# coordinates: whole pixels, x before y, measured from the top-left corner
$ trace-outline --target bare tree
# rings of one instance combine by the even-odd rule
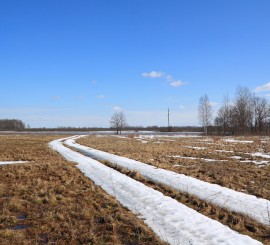
[[[266,121],[268,116],[268,107],[267,100],[264,98],[256,96],[254,96],[253,99],[254,117],[254,128],[255,132],[260,133],[262,133],[266,125]]]
[[[232,125],[232,119],[233,107],[230,105],[228,96],[225,96],[223,105],[222,106],[218,111],[217,113],[217,117],[215,119],[215,125],[219,127],[220,132],[222,131],[223,134],[229,133],[231,125]]]
[[[211,123],[212,115],[212,107],[209,100],[208,96],[205,93],[205,95],[200,97],[198,111],[198,116],[200,124],[203,126],[205,135],[207,135],[208,131],[208,127]]]
[[[111,127],[115,129],[116,131],[117,136],[120,133],[121,134],[123,128],[127,126],[127,123],[126,118],[123,112],[122,111],[120,112],[115,112],[112,116],[110,122]]]
[[[238,132],[242,134],[246,132],[249,132],[252,126],[253,112],[253,103],[252,95],[248,88],[244,87],[238,87],[236,91],[236,100],[235,105],[233,110],[234,124],[235,127]]]

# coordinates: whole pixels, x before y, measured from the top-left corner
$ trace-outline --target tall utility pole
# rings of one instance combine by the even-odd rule
[[[170,111],[168,107],[168,132],[170,128]]]

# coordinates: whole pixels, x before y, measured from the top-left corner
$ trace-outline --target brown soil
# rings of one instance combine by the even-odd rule
[[[10,165],[0,165],[0,171],[1,175],[0,180],[0,244],[122,244],[163,244],[143,222],[100,188],[96,186],[76,168],[74,163],[68,162],[48,147],[48,141],[65,136],[29,136],[25,135],[19,136],[14,135],[10,136],[0,136],[0,161],[15,160],[29,160],[29,163]]]

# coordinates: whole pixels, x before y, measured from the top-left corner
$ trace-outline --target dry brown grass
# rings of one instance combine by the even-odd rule
[[[74,165],[74,163],[68,162],[48,147],[48,142],[59,137],[55,136],[17,136],[0,136],[0,161],[13,160],[27,160],[31,163],[12,165],[0,165],[0,244],[123,244],[163,244],[144,223],[129,211],[121,206],[115,199],[108,195],[100,188],[94,185],[92,181],[84,176]]]
[[[224,142],[222,137],[208,138],[198,138],[156,139],[152,139],[146,144],[131,138],[125,139],[107,136],[108,137],[99,137],[91,136],[77,140],[78,143],[118,155],[123,156],[162,168],[167,169],[203,180],[212,183],[218,184],[232,189],[261,197],[270,200],[270,165],[258,167],[258,165],[245,163],[240,163],[240,160],[229,158],[232,156],[241,156],[243,160],[266,160],[259,157],[255,157],[245,154],[256,152],[261,149],[266,152],[270,152],[270,143],[263,143],[256,137],[254,143],[250,144]],[[201,159],[184,159],[171,157],[177,155],[188,157],[204,158],[220,160],[228,160],[225,162],[206,162]],[[186,148],[187,146],[207,147],[203,150]],[[241,140],[254,140],[254,137],[244,138],[240,137]],[[215,150],[222,150],[233,151],[232,153],[224,152],[218,152]],[[205,139],[210,141],[203,142]]]
[[[146,144],[131,138],[126,139],[107,136],[99,138],[91,136],[77,140],[78,143],[118,155],[123,156],[153,165],[159,167],[188,175],[212,183],[218,184],[233,189],[269,199],[270,197],[270,166],[259,167],[253,164],[241,163],[238,160],[229,158],[235,155],[241,155],[244,159],[248,157],[251,160],[259,160],[259,157],[255,157],[245,154],[255,152],[262,148],[267,153],[268,144],[262,144],[260,139],[248,138],[255,141],[251,144],[234,143],[224,142],[222,137],[211,138],[206,143],[196,139],[182,138],[172,141],[165,139],[152,139]],[[261,225],[246,217],[215,206],[185,193],[180,193],[166,186],[158,185],[144,178],[138,173],[126,170],[115,166],[108,162],[104,163],[115,168],[123,173],[148,185],[156,189],[186,205],[211,218],[217,220],[242,234],[246,234],[269,245],[270,243],[270,229]],[[226,162],[212,162],[208,163],[198,159],[194,160],[187,159],[171,158],[175,155],[180,155],[189,157],[206,158],[211,158],[219,160],[229,160]],[[186,146],[206,147],[206,149],[196,149],[186,148]],[[214,150],[225,150],[234,152],[217,152]],[[245,137],[240,140],[247,140]]]
[[[164,195],[168,196],[210,218],[218,221],[236,231],[242,234],[247,235],[266,244],[270,244],[270,231],[269,227],[266,227],[245,216],[230,211],[219,207],[214,205],[210,202],[198,198],[187,193],[182,193],[172,188],[172,187],[161,184],[157,184],[146,178],[136,171],[132,171],[121,167],[107,161],[102,161],[102,163],[136,180],[141,182],[150,187],[158,191],[163,193]]]

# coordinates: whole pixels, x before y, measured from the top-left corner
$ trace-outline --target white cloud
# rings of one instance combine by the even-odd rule
[[[149,72],[146,72],[142,73],[143,78],[144,77],[155,78],[159,78],[165,75],[163,72],[159,71],[153,71]]]
[[[173,76],[170,74],[166,74],[165,72],[157,71],[150,71],[152,72],[148,72],[142,73],[142,76],[146,77],[155,78],[161,78],[161,77],[167,80],[168,83],[169,81],[170,86],[175,87],[183,86],[184,85],[189,84],[186,82],[184,82],[180,80],[175,80]]]
[[[185,109],[186,107],[182,105],[181,106],[180,104],[179,109]]]
[[[174,81],[170,82],[170,86],[175,87],[177,87],[185,85],[186,83],[182,81],[178,80],[179,81]]]
[[[166,77],[167,81],[170,82],[170,86],[175,87],[177,87],[182,86],[187,84],[187,83],[180,80],[175,80],[172,75],[168,74]]]
[[[91,83],[92,84],[96,84],[98,82],[96,80],[92,80]]]
[[[106,96],[102,94],[95,97],[99,99],[104,99],[105,97]]]
[[[267,83],[261,86],[259,86],[255,88],[255,92],[270,91],[270,82]]]
[[[113,109],[115,111],[121,111],[122,109],[122,108],[118,106],[114,106]]]

